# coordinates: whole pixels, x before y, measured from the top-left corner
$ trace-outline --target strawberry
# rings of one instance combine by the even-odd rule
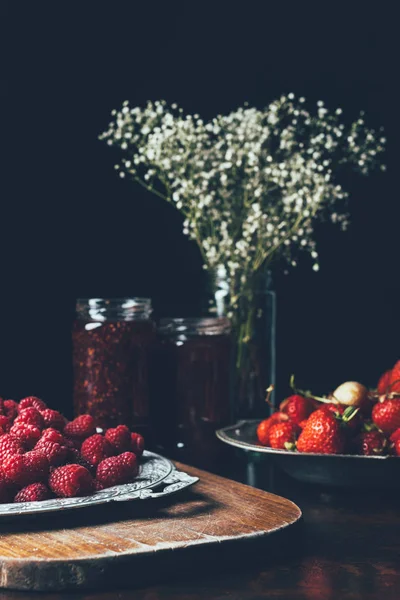
[[[73,439],[78,439],[80,442],[87,438],[96,433],[94,420],[91,415],[81,415],[76,418],[72,421],[67,424],[64,429],[64,434],[69,437]]]
[[[86,468],[80,465],[74,464],[69,464],[57,468],[50,474],[49,481],[49,486],[56,496],[63,497],[72,497],[85,496],[91,494],[94,486],[92,476]]]
[[[367,455],[380,455],[385,453],[387,449],[387,441],[384,435],[380,431],[376,430],[370,430],[372,431],[361,432],[355,439],[353,445],[356,454]]]
[[[287,421],[288,422],[277,423],[270,428],[269,435],[269,442],[271,447],[277,449],[282,449],[291,450],[295,448],[295,440],[299,429],[297,425],[293,422]]]
[[[17,415],[18,413],[18,403],[13,400],[4,400],[3,407],[3,411],[5,415],[6,416],[11,420],[13,421]]]
[[[33,425],[41,430],[44,426],[44,420],[42,415],[35,407],[29,407],[21,410],[15,420],[13,424],[21,423],[25,423]]]
[[[13,502],[34,502],[46,500],[51,497],[51,492],[44,483],[37,482],[29,485],[21,489],[16,495]]]
[[[47,457],[39,451],[33,450],[22,455],[16,454],[3,461],[3,471],[8,480],[16,485],[23,487],[35,482],[44,481],[47,479],[49,471],[49,463]]]
[[[125,452],[125,453],[112,457],[104,459],[98,466],[96,472],[96,478],[104,488],[131,482],[137,476],[138,472],[137,460],[135,454],[130,452]]]
[[[53,428],[58,430],[62,432],[65,426],[66,421],[62,414],[56,410],[48,409],[40,411],[44,421],[44,428]]]
[[[82,443],[81,450],[81,457],[94,467],[98,465],[101,461],[115,453],[115,449],[111,443],[101,434],[94,434],[88,438]]]
[[[372,420],[378,428],[386,434],[392,434],[396,429],[400,428],[400,399],[387,399],[383,396],[381,400],[375,405],[372,411]]]
[[[396,363],[392,369],[389,383],[389,387],[388,391],[391,392],[399,392],[400,394],[400,360],[396,362]]]
[[[34,396],[30,396],[23,399],[19,402],[19,411],[29,407],[33,407],[39,411],[46,410],[47,406],[44,401]]]
[[[132,434],[131,432],[131,450],[139,459],[142,455],[145,447],[145,441],[142,435],[133,432]]]
[[[16,439],[10,434],[5,434],[0,437],[0,462],[16,454],[24,454],[24,448],[20,441]]]
[[[397,428],[390,436],[390,441],[393,443],[398,442],[396,441],[400,439],[400,428]]]
[[[282,402],[279,407],[280,411],[288,415],[290,420],[297,424],[306,419],[315,410],[313,402],[309,399],[302,396],[298,394],[296,394],[289,397]]]
[[[131,450],[131,435],[130,431],[126,425],[120,425],[115,428],[111,428],[106,431],[105,437],[115,448],[117,454],[127,451]]]
[[[50,466],[58,466],[66,462],[69,451],[67,447],[62,445],[57,442],[54,442],[50,440],[41,438],[36,444],[35,449],[45,454],[49,462]]]
[[[4,433],[8,433],[11,427],[12,423],[10,419],[4,415],[0,415],[0,435],[3,435]]]
[[[395,441],[394,447],[395,455],[400,456],[400,441],[399,439]]]
[[[344,429],[348,432],[353,432],[361,427],[362,421],[361,417],[360,412],[354,410],[353,407],[337,404],[327,404],[322,407],[322,409],[331,412],[340,423]]]
[[[344,437],[338,421],[330,411],[323,408],[317,410],[310,415],[305,426],[300,435],[297,442],[297,448],[299,452],[330,454],[339,454],[343,452],[344,448]]]
[[[304,419],[304,420],[300,422],[298,426],[299,426],[300,429],[304,429],[304,428],[306,424],[308,419]]]
[[[33,425],[29,423],[19,422],[16,420],[10,430],[10,434],[17,439],[23,444],[26,449],[32,449],[36,444],[41,437],[41,433],[40,429]]]
[[[258,426],[256,432],[258,440],[260,444],[265,446],[269,446],[269,432],[272,426],[277,423],[286,421],[290,420],[287,414],[281,412],[277,412],[272,414],[269,418],[263,420]]]
[[[392,370],[390,369],[385,372],[380,378],[377,385],[377,391],[379,395],[383,395],[387,393],[388,393],[391,379]]]

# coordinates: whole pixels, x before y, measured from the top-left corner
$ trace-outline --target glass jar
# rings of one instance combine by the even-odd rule
[[[215,430],[231,422],[231,324],[225,316],[221,318],[162,319],[160,323],[154,361],[155,374],[152,378],[152,419],[159,448],[174,458],[184,460],[199,466],[205,466],[223,453],[223,444],[215,437]]]
[[[124,298],[110,299],[95,298],[91,299],[78,299],[76,307],[76,317],[73,328],[74,407],[75,415],[89,413],[94,417],[97,426],[105,428],[125,424],[144,434],[148,433],[149,409],[149,371],[150,357],[155,337],[155,326],[151,318],[151,300],[147,298]]]

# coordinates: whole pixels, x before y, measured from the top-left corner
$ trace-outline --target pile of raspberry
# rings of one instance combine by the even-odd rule
[[[138,474],[138,462],[144,450],[144,439],[140,434],[132,432],[124,424],[97,434],[93,417],[89,415],[82,415],[69,422],[60,412],[50,409],[41,399],[31,396],[18,401],[0,399],[0,503],[41,501],[56,497],[67,498],[90,495],[97,491],[113,486],[132,482]]]

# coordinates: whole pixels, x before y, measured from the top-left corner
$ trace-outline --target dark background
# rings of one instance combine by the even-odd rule
[[[71,391],[70,332],[76,296],[150,295],[159,314],[169,315],[191,310],[204,284],[198,248],[182,235],[180,214],[129,181],[119,179],[112,168],[118,157],[96,137],[110,121],[110,112],[128,98],[133,105],[160,98],[177,102],[188,112],[199,112],[206,119],[247,102],[261,108],[283,92],[304,95],[312,104],[322,98],[330,108],[341,107],[350,121],[364,108],[369,125],[386,127],[388,173],[362,178],[356,175],[345,183],[350,192],[351,227],[346,234],[326,226],[319,228],[320,273],[314,273],[306,259],[286,277],[280,271],[274,276],[278,299],[278,382],[283,394],[290,373],[295,372],[300,383],[322,394],[346,379],[356,379],[373,386],[380,372],[399,359],[399,201],[397,176],[398,102],[398,52],[395,15],[386,3],[330,3],[220,2],[52,1],[3,1],[0,5],[1,74],[0,79],[1,138],[0,261],[0,395],[17,399],[28,394],[40,395],[53,405],[68,411]]]

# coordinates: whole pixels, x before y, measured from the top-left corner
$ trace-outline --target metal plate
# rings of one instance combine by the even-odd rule
[[[127,501],[137,499],[155,498],[168,495],[179,491],[197,482],[198,478],[189,476],[185,473],[176,470],[171,461],[155,453],[145,451],[142,458],[138,476],[134,483],[116,486],[97,492],[90,496],[75,498],[60,498],[37,502],[31,502],[0,504],[0,518],[52,512],[92,506],[114,501]]]
[[[259,444],[256,435],[256,429],[261,420],[251,420],[247,421],[241,421],[234,425],[219,430],[215,433],[220,440],[235,447],[262,455],[269,455],[274,462],[292,477],[300,481],[335,486],[366,487],[400,487],[400,457],[392,456],[368,456],[315,454],[273,449]]]

